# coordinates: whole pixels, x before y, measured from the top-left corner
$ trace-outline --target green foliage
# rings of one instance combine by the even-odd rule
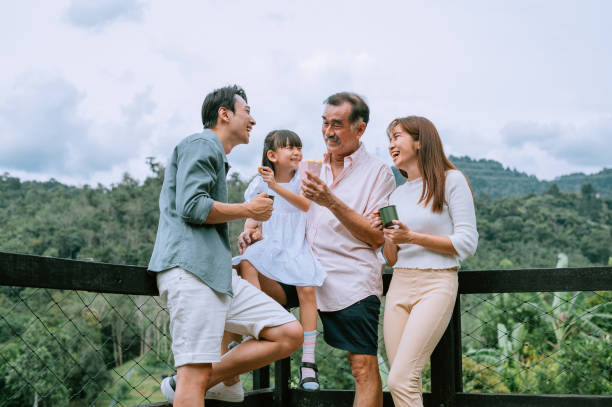
[[[145,379],[148,372],[167,373],[171,355],[168,341],[154,327],[167,331],[167,317],[143,297],[111,296],[102,297],[82,293],[82,300],[64,299],[60,291],[56,292],[0,287],[0,361],[0,397],[9,406],[32,405],[36,397],[40,406],[74,403],[109,405],[114,395],[126,403],[139,403],[129,385],[116,377],[132,372],[128,383],[146,382],[151,394],[158,391],[152,378]],[[475,310],[463,315],[463,330],[471,334],[464,339],[464,391],[489,392],[566,392],[604,394],[610,391],[610,333],[612,329],[611,293],[530,293],[463,296],[462,308]],[[588,177],[575,174],[548,183],[505,168],[493,161],[453,158],[454,163],[469,176],[474,192],[480,238],[477,254],[462,263],[462,270],[555,266],[559,252],[565,253],[570,266],[612,265],[612,200],[597,196],[609,197],[612,169]],[[164,168],[150,158],[151,175],[140,183],[126,174],[120,183],[109,186],[70,187],[53,180],[45,182],[21,181],[4,173],[0,178],[0,250],[123,264],[147,265],[152,250],[159,216],[158,201]],[[353,389],[354,383],[344,352],[331,349],[318,337],[318,360],[323,388]],[[242,202],[247,183],[235,172],[228,177],[229,202]],[[230,222],[231,249],[237,254],[235,242],[245,222]],[[23,297],[31,308],[47,310],[39,321],[25,308]],[[66,316],[53,304],[59,301],[71,318],[67,325]],[[424,370],[424,383],[427,390],[429,369]],[[384,346],[379,359],[385,366]],[[293,377],[297,377],[297,363],[293,363]],[[83,302],[89,305],[88,311],[83,311]],[[69,349],[70,358],[60,349]],[[134,361],[146,355],[135,367]],[[77,362],[79,369],[68,369]]]

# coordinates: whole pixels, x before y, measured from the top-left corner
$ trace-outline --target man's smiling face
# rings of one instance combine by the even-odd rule
[[[250,132],[252,128],[256,123],[250,113],[250,108],[242,97],[235,95],[234,98],[235,102],[234,107],[234,111],[231,115],[230,127],[237,140],[242,144],[249,144]]]
[[[327,152],[333,155],[347,156],[351,154],[359,148],[359,140],[365,129],[365,123],[359,119],[356,123],[350,124],[349,117],[352,111],[352,106],[348,101],[336,106],[327,104],[323,113],[322,134],[327,148]]]

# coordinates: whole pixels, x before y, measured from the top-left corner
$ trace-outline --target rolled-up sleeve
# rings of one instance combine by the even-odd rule
[[[363,215],[367,215],[373,211],[389,205],[389,198],[391,194],[395,189],[395,180],[392,172],[390,168],[386,166],[380,168],[379,172],[376,178],[366,205],[366,209]]]
[[[450,171],[447,177],[448,181],[446,185],[447,189],[446,193],[450,216],[453,223],[453,233],[449,237],[453,246],[457,252],[460,260],[463,260],[472,255],[476,252],[478,241],[478,236],[473,196],[466,179],[462,173],[458,171]]]
[[[197,139],[186,145],[179,153],[176,178],[176,199],[177,211],[185,222],[196,225],[203,225],[215,202],[211,197],[211,193],[217,178],[218,155],[207,140]]]

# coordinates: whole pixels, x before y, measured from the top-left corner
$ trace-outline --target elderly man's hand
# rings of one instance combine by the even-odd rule
[[[262,236],[258,229],[247,229],[239,235],[237,244],[239,249],[240,254],[243,254],[247,247],[252,244],[262,239]]]
[[[319,178],[310,172],[306,171],[307,178],[303,179],[301,189],[303,195],[308,199],[320,205],[329,208],[334,203],[335,197],[325,183]]]
[[[370,225],[374,230],[383,231],[382,219],[381,218],[378,210],[376,210],[367,215],[367,217],[370,223]]]

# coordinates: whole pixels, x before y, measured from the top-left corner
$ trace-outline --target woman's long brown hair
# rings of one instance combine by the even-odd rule
[[[423,181],[422,193],[418,203],[424,202],[426,206],[432,201],[431,210],[435,213],[442,213],[445,200],[445,191],[446,171],[456,168],[448,159],[445,155],[440,137],[433,123],[429,120],[423,117],[415,116],[409,116],[395,119],[387,126],[387,134],[390,137],[394,128],[399,125],[404,130],[410,134],[414,141],[420,141],[420,147],[417,152],[419,167]],[[407,173],[400,169],[400,173],[407,178]]]

